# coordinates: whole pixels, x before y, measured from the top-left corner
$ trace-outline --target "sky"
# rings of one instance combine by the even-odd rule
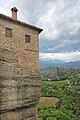
[[[68,62],[73,61],[80,61],[80,0],[0,0],[0,13],[4,14],[8,16],[11,16],[11,11],[10,11],[12,7],[17,7],[18,9],[18,19],[27,23],[43,28],[43,32],[40,34],[39,49],[40,60],[54,60],[56,59],[66,61]]]

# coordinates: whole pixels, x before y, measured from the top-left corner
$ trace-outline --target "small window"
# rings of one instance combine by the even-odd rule
[[[12,37],[12,29],[6,27],[6,37]]]
[[[30,43],[30,35],[25,35],[25,43]]]

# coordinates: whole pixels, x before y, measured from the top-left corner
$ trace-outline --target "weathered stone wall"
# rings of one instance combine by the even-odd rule
[[[38,53],[38,36],[39,32],[38,31],[22,25],[20,25],[15,22],[9,21],[1,18],[0,21],[0,120],[36,120],[37,118],[37,112],[36,107],[39,100],[40,94],[40,76],[39,72]],[[7,27],[12,29],[12,38],[9,38],[5,37],[5,28]],[[29,43],[25,43],[25,34],[26,34],[30,35],[31,39],[31,42]]]

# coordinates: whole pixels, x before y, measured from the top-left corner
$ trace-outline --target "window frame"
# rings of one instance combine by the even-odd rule
[[[11,38],[12,36],[12,29],[7,27],[6,28],[6,32],[5,33],[6,37]]]
[[[30,43],[31,42],[31,38],[30,35],[25,34],[25,43]]]

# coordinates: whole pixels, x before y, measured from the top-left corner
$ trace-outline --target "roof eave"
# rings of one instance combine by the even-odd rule
[[[1,14],[0,13],[0,17],[4,18],[17,23],[22,24],[22,25],[27,26],[31,28],[36,29],[38,32],[39,30],[39,34],[40,33],[44,30],[35,26],[21,21],[14,19],[11,18],[5,15]]]

